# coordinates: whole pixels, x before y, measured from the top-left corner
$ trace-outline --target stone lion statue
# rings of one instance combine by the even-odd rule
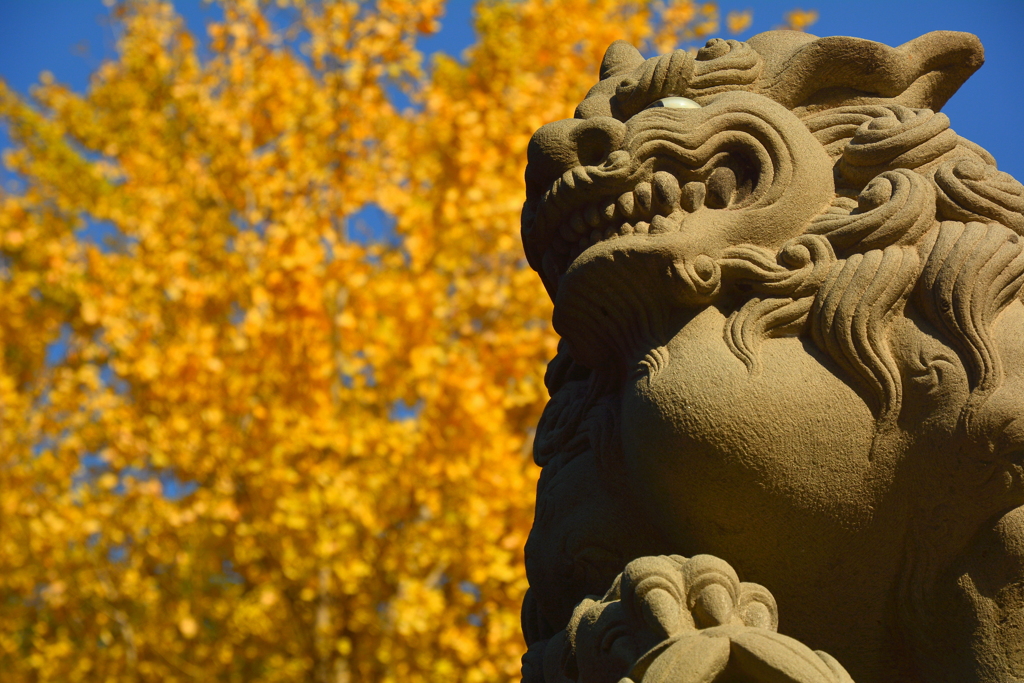
[[[530,143],[522,231],[526,254],[554,301],[553,323],[562,340],[545,379],[551,398],[537,429],[534,453],[541,470],[536,518],[525,552],[530,589],[523,608],[525,682],[712,682],[1004,683],[1024,680],[1024,235],[1024,190],[983,148],[957,135],[939,109],[983,62],[981,43],[971,34],[937,31],[895,48],[864,40],[772,30],[742,42],[714,39],[694,54],[681,50],[648,59],[622,40],[609,46],[596,84],[570,118],[539,129]]]

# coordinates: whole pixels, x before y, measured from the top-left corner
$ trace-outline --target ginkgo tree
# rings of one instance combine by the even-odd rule
[[[224,0],[206,36],[191,35],[169,2],[136,0],[111,7],[119,35],[115,58],[101,65],[82,94],[45,77],[27,99],[0,83],[0,117],[13,143],[3,160],[17,181],[0,192],[0,676],[5,683],[96,681],[491,681],[515,679],[522,650],[518,612],[525,588],[522,548],[531,523],[536,471],[530,460],[531,432],[546,399],[542,374],[557,342],[548,325],[550,303],[522,256],[518,235],[526,144],[536,127],[567,115],[593,82],[604,47],[620,37],[652,51],[692,42],[718,30],[718,7],[681,0],[653,5],[643,0],[491,0],[474,10],[478,42],[461,58],[439,55],[426,65],[415,40],[439,29],[444,0],[289,1]],[[372,240],[359,227],[360,210],[372,204],[387,213],[394,235]],[[745,30],[750,13],[731,13],[727,28]],[[797,12],[790,24],[805,25],[813,16]],[[396,91],[412,105],[395,107]]]

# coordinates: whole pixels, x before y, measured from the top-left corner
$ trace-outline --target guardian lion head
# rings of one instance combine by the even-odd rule
[[[771,592],[778,604],[780,632],[834,655],[858,683],[1002,681],[1024,679],[1024,241],[1024,189],[981,147],[957,135],[939,109],[983,62],[981,44],[969,33],[933,32],[896,48],[853,38],[774,31],[741,42],[714,39],[695,54],[681,50],[648,59],[622,40],[607,49],[598,81],[571,118],[541,127],[530,142],[522,232],[527,256],[554,301],[553,324],[563,340],[545,378],[552,397],[536,432],[535,457],[542,469],[536,522],[526,549],[531,589],[524,608],[527,680],[553,680],[552,656],[544,644],[568,625],[576,607],[587,595],[603,595],[631,560],[644,556],[716,556]]]

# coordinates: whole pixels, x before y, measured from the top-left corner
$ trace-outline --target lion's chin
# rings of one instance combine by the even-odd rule
[[[615,367],[625,370],[654,347],[666,343],[685,322],[688,308],[694,304],[695,287],[700,288],[700,274],[694,275],[693,256],[699,245],[680,230],[665,233],[626,236],[592,245],[577,257],[559,281],[553,316],[554,327],[567,342],[576,361],[590,368]],[[715,293],[717,282],[711,282],[705,292],[709,297]]]

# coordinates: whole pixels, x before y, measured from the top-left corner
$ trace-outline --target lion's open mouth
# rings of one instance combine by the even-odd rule
[[[717,155],[699,169],[690,168],[671,158],[657,157],[644,160],[624,180],[621,166],[629,161],[629,154],[614,151],[602,165],[587,167],[581,166],[564,173],[545,194],[537,215],[537,231],[550,237],[542,262],[545,278],[555,284],[574,261],[591,246],[624,237],[662,234],[680,231],[688,217],[698,212],[728,209],[741,206],[756,189],[759,173],[756,163],[745,155],[725,152]]]

